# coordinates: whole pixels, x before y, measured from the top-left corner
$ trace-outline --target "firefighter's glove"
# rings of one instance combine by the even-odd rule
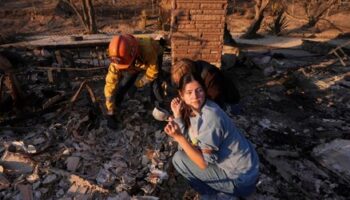
[[[135,86],[138,88],[144,87],[144,86],[150,82],[149,78],[148,80],[144,75],[143,77],[135,82]]]
[[[106,115],[107,123],[107,125],[109,128],[114,130],[118,128],[118,123],[116,119],[115,120],[115,115]]]

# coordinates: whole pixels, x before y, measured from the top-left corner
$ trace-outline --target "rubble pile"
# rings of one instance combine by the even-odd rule
[[[306,57],[297,59],[288,57],[278,58],[271,56],[267,59],[263,53],[255,66],[248,71],[242,68],[237,68],[236,72],[240,78],[239,83],[242,88],[254,87],[250,90],[246,89],[243,100],[244,114],[232,118],[239,125],[257,147],[261,159],[262,173],[257,187],[259,192],[253,195],[252,199],[291,199],[347,199],[349,195],[349,175],[348,170],[349,160],[350,106],[349,101],[350,95],[348,86],[350,74],[350,68],[342,66],[336,59],[328,57]],[[273,73],[265,73],[266,67],[273,67]]]
[[[134,96],[128,95],[122,104],[119,115],[119,128],[113,131],[107,128],[103,113],[103,70],[91,74],[86,78],[72,78],[72,73],[68,72],[70,85],[62,84],[56,78],[52,84],[48,82],[47,71],[37,70],[37,60],[33,59],[26,69],[21,71],[19,78],[26,87],[26,91],[34,94],[33,102],[28,108],[27,113],[6,112],[1,115],[0,140],[0,196],[4,199],[71,199],[75,198],[92,199],[187,199],[186,195],[195,196],[181,176],[176,173],[171,164],[171,157],[177,149],[177,145],[163,132],[164,122],[156,121],[152,116],[152,107],[147,96],[147,89],[139,89]],[[255,65],[238,65],[231,69],[242,93],[242,113],[232,117],[233,121],[254,144],[258,151],[261,163],[261,172],[256,193],[247,199],[347,199],[349,195],[349,164],[350,100],[349,86],[350,68],[341,65],[331,58],[323,57],[316,63],[314,58],[292,59],[285,57],[264,58],[263,62],[257,62],[258,56],[255,56]],[[170,67],[170,58],[167,54],[163,63],[165,68]],[[87,75],[82,70],[73,74],[82,77]],[[266,73],[265,68],[272,66],[272,73]]]
[[[155,121],[152,116],[149,100],[142,90],[133,97],[127,97],[120,114],[120,128],[115,131],[108,129],[103,114],[102,92],[103,80],[99,79],[89,82],[70,79],[74,89],[56,82],[49,84],[45,73],[34,71],[36,65],[21,72],[31,77],[37,77],[37,81],[33,81],[25,76],[17,76],[28,85],[27,90],[33,93],[41,101],[36,104],[27,107],[28,111],[32,115],[20,117],[18,113],[11,112],[3,113],[1,120],[0,136],[1,140],[0,152],[1,156],[0,164],[1,168],[0,177],[0,195],[6,199],[17,199],[26,198],[33,199],[64,198],[115,199],[159,199],[151,195],[158,194],[162,187],[157,187],[169,178],[168,172],[169,164],[168,159],[177,148],[162,131],[164,124]],[[32,65],[37,64],[34,59]]]

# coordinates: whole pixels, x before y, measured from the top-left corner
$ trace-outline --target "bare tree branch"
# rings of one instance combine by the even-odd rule
[[[87,11],[88,17],[90,24],[90,29],[91,27],[90,32],[93,33],[97,33],[97,29],[95,17],[95,13],[94,8],[92,4],[91,0],[86,0],[87,2],[86,1],[87,7]]]
[[[82,12],[84,20],[85,21],[88,28],[89,31],[91,28],[90,26],[91,24],[87,15],[87,7],[86,0],[81,0],[82,2]]]
[[[84,26],[85,28],[89,28],[86,26],[86,23],[83,16],[82,15],[79,11],[75,4],[74,4],[72,0],[62,0],[65,2],[70,6],[71,6],[71,7],[75,12],[78,16],[81,22]]]
[[[286,8],[285,12],[287,16],[300,21],[304,21],[307,22],[307,27],[313,27],[318,21],[322,19],[322,17],[338,3],[338,0],[329,0],[325,1],[311,0],[303,0],[298,2],[303,2],[302,6],[305,10],[306,16],[302,17],[291,14]],[[288,2],[285,0],[281,0],[281,2],[285,8],[289,7],[288,6]]]
[[[260,28],[262,22],[264,18],[264,13],[267,7],[270,3],[270,0],[255,0],[256,4],[255,5],[255,15],[254,19],[252,23],[245,34],[242,35],[241,38],[253,38],[258,36],[257,33],[257,32]]]
[[[78,8],[74,3],[72,0],[62,0],[65,2],[73,9],[78,16],[86,31],[86,32],[91,33],[97,33],[97,28],[95,20],[95,15],[93,7],[91,0],[81,0],[82,4],[82,12],[80,12]]]

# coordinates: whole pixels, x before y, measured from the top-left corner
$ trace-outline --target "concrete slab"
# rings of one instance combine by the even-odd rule
[[[241,36],[237,34],[236,33],[233,37],[237,43],[242,44],[258,45],[275,48],[297,48],[297,49],[301,48],[302,42],[302,40],[308,40],[322,42],[326,42],[335,46],[343,44],[348,41],[350,40],[348,39],[335,39],[315,38],[307,38],[289,37],[275,36],[269,35],[262,38],[254,39],[244,39],[238,38]],[[346,47],[350,49],[350,46]]]
[[[328,169],[335,173],[339,175],[339,177],[343,179],[347,182],[350,183],[350,140],[336,139],[328,143],[320,145],[314,148],[312,154],[320,164],[321,164]]]

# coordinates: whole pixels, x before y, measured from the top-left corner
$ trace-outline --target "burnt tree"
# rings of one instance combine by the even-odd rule
[[[307,0],[309,1],[305,1],[304,4],[303,8],[304,8],[307,15],[308,21],[308,25],[307,23],[306,27],[314,27],[316,24],[321,18],[323,16],[327,13],[327,11],[331,9],[334,5],[338,3],[338,1],[336,0],[318,1],[320,0]]]
[[[78,8],[74,3],[73,0],[62,0],[64,1],[70,5],[78,16],[81,22],[84,26],[86,32],[90,34],[98,33],[96,24],[94,8],[91,0],[81,0],[82,6],[81,12]]]
[[[329,16],[330,11],[336,12],[341,10],[342,9],[346,9],[346,6],[342,6],[342,5],[341,1],[337,0],[293,0],[292,2],[289,0],[282,0],[281,2],[283,3],[285,8],[286,8],[285,13],[290,17],[297,20],[304,21],[307,23],[301,28],[310,28],[314,27],[317,23],[317,22],[321,20],[328,20],[324,19]],[[297,5],[302,8],[303,8],[304,14],[300,15],[301,14],[297,15],[294,13],[295,8],[294,10],[295,5]],[[288,5],[291,5],[292,9],[290,13],[288,10]]]
[[[254,19],[252,23],[249,27],[246,33],[245,33],[240,37],[242,38],[246,38],[246,39],[258,37],[257,31],[260,29],[262,21],[263,21],[264,17],[264,13],[266,9],[270,2],[270,0],[255,0],[255,15]]]
[[[287,19],[286,18],[284,14],[285,12],[285,6],[281,0],[272,0],[271,5],[271,14],[273,18],[273,21],[269,24],[268,25],[268,31],[273,34],[276,35],[281,35],[281,32],[285,30],[288,25]]]

